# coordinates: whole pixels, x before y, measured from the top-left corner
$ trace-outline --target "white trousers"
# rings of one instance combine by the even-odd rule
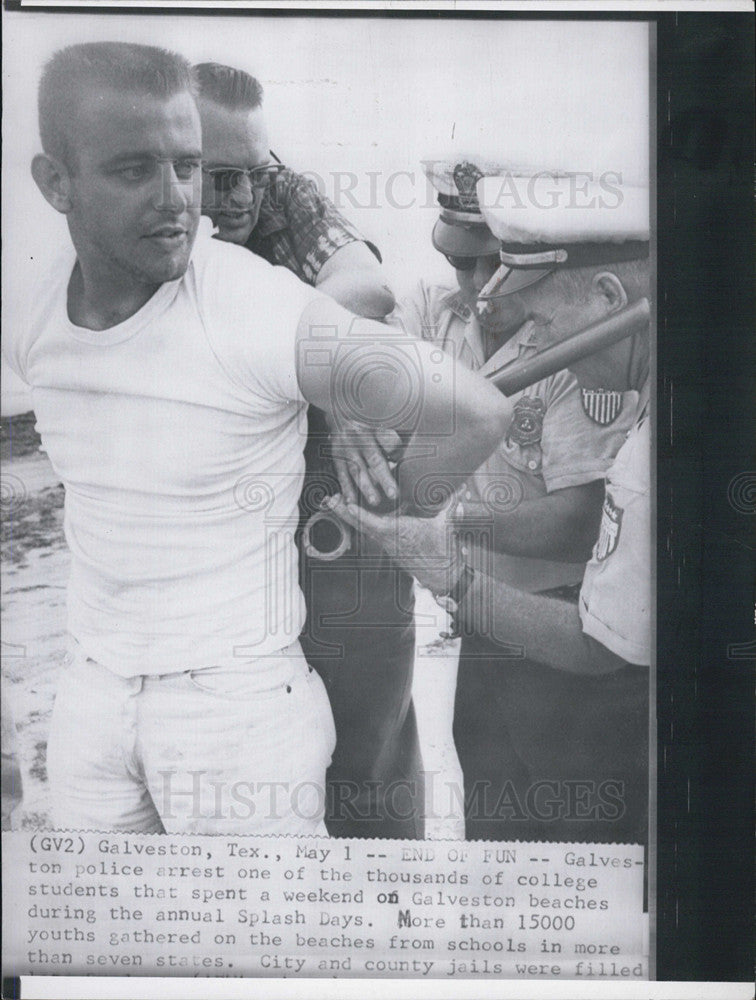
[[[120,677],[75,649],[62,673],[56,698],[48,747],[48,768],[55,826],[68,829],[154,833],[328,835],[324,824],[325,776],[336,742],[332,712],[322,680],[308,666],[297,641],[283,651],[226,668],[217,667],[157,676]]]

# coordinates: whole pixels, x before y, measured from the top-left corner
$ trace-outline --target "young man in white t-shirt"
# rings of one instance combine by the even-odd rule
[[[508,406],[496,391],[428,347],[353,316],[287,272],[199,232],[201,136],[190,68],[182,58],[158,49],[120,43],[72,45],[54,56],[44,71],[38,101],[43,152],[33,160],[32,173],[46,200],[67,218],[72,244],[33,290],[28,319],[7,349],[9,363],[31,386],[38,429],[50,459],[66,488],[65,531],[72,558],[68,597],[72,653],[59,685],[48,748],[48,769],[57,826],[142,832],[323,834],[323,785],[335,740],[331,712],[321,681],[308,668],[298,643],[304,612],[293,537],[302,482],[307,402],[345,418],[434,438],[399,470],[405,497],[437,469],[464,474],[490,453],[509,419]]]

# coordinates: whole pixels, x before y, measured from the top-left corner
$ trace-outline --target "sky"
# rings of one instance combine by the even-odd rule
[[[119,40],[156,44],[180,51],[193,61],[219,61],[245,68],[264,84],[264,101],[272,148],[287,165],[308,174],[382,252],[387,276],[400,296],[421,279],[454,284],[454,272],[429,243],[436,212],[434,194],[422,172],[421,161],[479,155],[513,164],[594,172],[620,171],[628,184],[649,181],[649,28],[641,22],[462,19],[95,15],[3,11],[3,278],[4,332],[10,330],[32,276],[68,237],[64,218],[47,205],[31,179],[28,164],[40,148],[36,120],[36,89],[41,67],[54,50],[76,41]],[[3,413],[22,405],[17,385],[4,370]]]

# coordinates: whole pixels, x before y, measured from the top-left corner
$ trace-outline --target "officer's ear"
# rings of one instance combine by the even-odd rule
[[[32,161],[31,169],[32,175],[38,187],[45,198],[55,210],[63,214],[68,214],[72,209],[71,194],[71,182],[69,170],[61,160],[44,154],[37,154]]]
[[[608,315],[617,312],[626,306],[628,302],[627,294],[622,283],[615,273],[609,272],[601,272],[592,278],[592,292],[603,300]]]

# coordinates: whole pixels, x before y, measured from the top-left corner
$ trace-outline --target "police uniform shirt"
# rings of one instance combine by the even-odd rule
[[[600,533],[586,570],[579,603],[580,614],[584,631],[630,664],[650,665],[651,643],[650,449],[649,419],[643,418],[631,431],[608,473]]]
[[[618,395],[619,410],[606,425],[591,417],[574,376],[565,369],[510,397],[514,408],[511,424],[499,447],[468,481],[462,499],[468,525],[475,523],[475,531],[461,533],[477,539],[477,544],[468,551],[467,560],[477,568],[523,591],[536,592],[581,582],[585,564],[526,557],[491,551],[491,525],[496,511],[509,512],[520,503],[538,499],[554,491],[603,479],[637,414],[638,394],[632,391]],[[532,325],[527,323],[486,362],[484,350],[484,336],[476,317],[456,291],[440,286],[430,286],[421,282],[415,293],[397,307],[390,321],[417,337],[436,342],[467,366],[485,373],[537,352]]]

